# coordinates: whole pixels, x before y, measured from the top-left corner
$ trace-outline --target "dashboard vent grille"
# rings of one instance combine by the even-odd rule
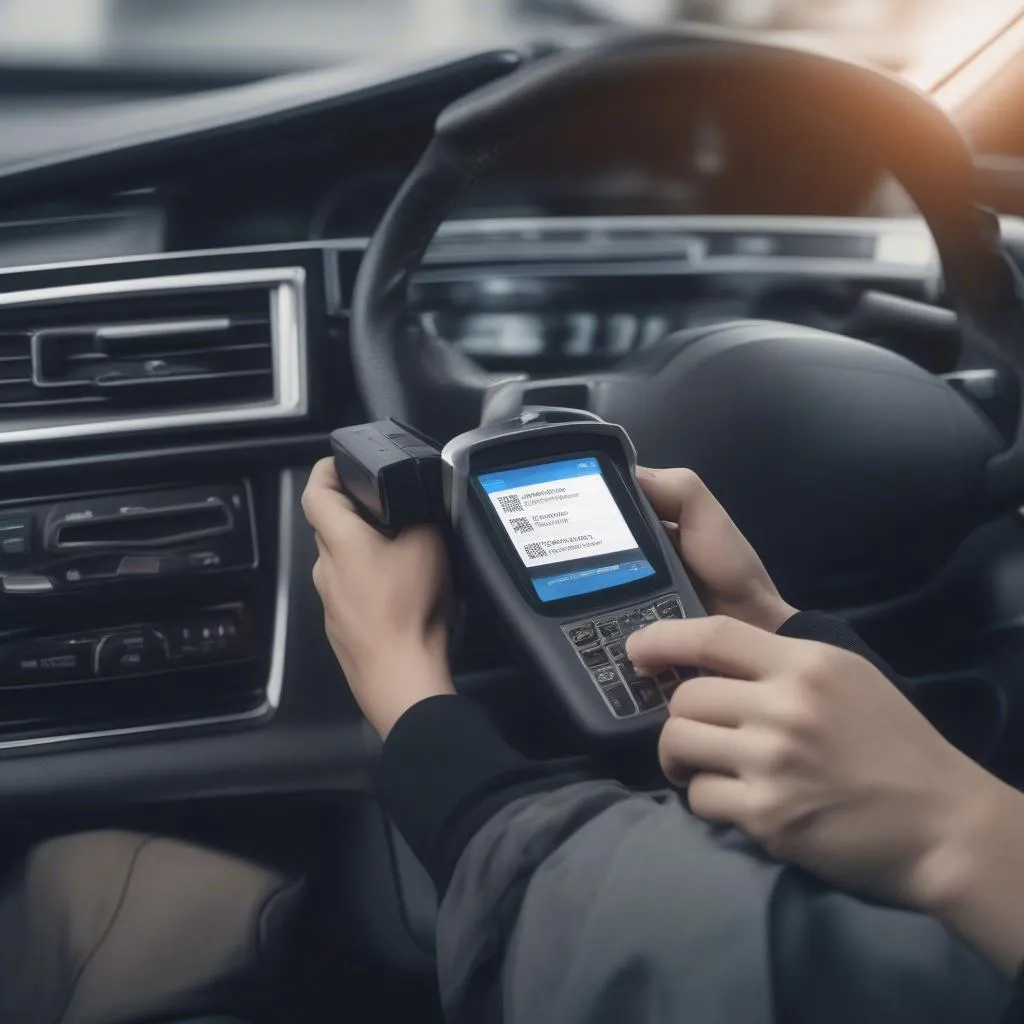
[[[31,333],[24,331],[6,331],[0,328],[0,408],[13,404],[30,397],[32,390],[31,340]]]
[[[237,422],[304,413],[306,402],[302,270],[291,268],[134,280],[0,295],[0,441],[218,422]]]

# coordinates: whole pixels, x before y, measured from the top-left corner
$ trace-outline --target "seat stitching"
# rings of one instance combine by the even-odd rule
[[[139,844],[132,856],[119,898],[109,921],[97,940],[76,971],[63,1006],[52,1024],[63,1024],[79,985],[87,969],[93,961],[101,948],[109,937],[126,901],[127,893],[141,852],[155,837],[147,836]]]

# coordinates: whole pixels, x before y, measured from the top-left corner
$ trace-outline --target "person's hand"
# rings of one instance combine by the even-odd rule
[[[332,459],[327,458],[315,464],[302,498],[304,512],[315,533],[319,556],[313,568],[313,579],[324,606],[326,633],[356,699],[370,723],[384,738],[402,714],[417,702],[433,695],[454,693],[447,657],[447,629],[444,614],[447,580],[447,563],[444,542],[437,528],[423,526],[406,529],[391,541],[365,522],[341,492]]]
[[[827,880],[878,897],[927,907],[937,865],[942,862],[951,836],[961,835],[987,774],[948,743],[884,676],[859,656],[828,645],[777,636],[727,617],[653,623],[626,642],[630,660],[649,672],[676,664],[699,665],[715,674],[685,681],[674,693],[659,745],[659,759],[668,779],[687,786],[691,811],[708,821],[738,826],[773,856],[802,867]]]
[[[727,615],[774,633],[797,610],[783,600],[757,554],[723,508],[695,473],[687,469],[650,469],[637,467],[637,479],[657,515],[663,521],[696,588],[710,614]]]

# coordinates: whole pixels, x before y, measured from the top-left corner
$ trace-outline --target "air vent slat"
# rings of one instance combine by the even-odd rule
[[[215,372],[174,377],[154,377],[137,380],[116,380],[101,382],[99,386],[106,387],[134,387],[143,385],[151,387],[164,387],[190,381],[200,382],[259,376],[271,376],[273,371],[268,368],[262,369]]]
[[[217,346],[216,351],[210,354],[234,353],[249,351],[267,351],[270,347],[270,341],[260,342],[233,344]],[[146,355],[151,358],[156,357],[163,358],[194,355],[198,349],[191,347],[181,347],[167,350],[161,349],[157,352],[147,349]],[[68,355],[67,362],[89,361],[102,360],[110,357],[103,353],[88,352]]]
[[[67,406],[77,406],[89,404],[103,404],[104,400],[102,397],[88,397],[62,398],[58,400],[50,400],[0,401],[0,411],[10,409],[49,408],[61,408]]]

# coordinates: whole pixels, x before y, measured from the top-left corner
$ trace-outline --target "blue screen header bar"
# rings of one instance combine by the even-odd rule
[[[592,457],[583,457],[579,459],[563,460],[478,475],[478,480],[486,493],[493,493],[528,486],[538,485],[590,475],[601,475],[601,469],[597,459]]]

